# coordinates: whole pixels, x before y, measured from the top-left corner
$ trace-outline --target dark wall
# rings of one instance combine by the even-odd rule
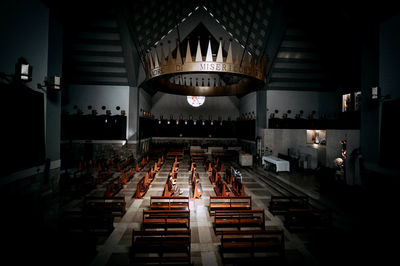
[[[56,160],[60,159],[61,122],[61,91],[55,91],[47,90],[46,115],[46,139],[46,157],[51,160]],[[49,22],[48,59],[47,77],[55,76],[62,77],[62,70],[63,40],[63,27],[61,23],[58,19],[58,15],[54,10],[50,10]]]
[[[37,83],[42,83],[47,75],[49,12],[47,7],[40,0],[6,0],[0,2],[0,33],[2,37],[0,43],[0,71],[8,75],[14,75],[16,63],[19,57],[24,57],[33,68],[32,81],[23,86],[10,83],[2,79],[0,82],[4,82],[1,86],[1,112],[3,116],[2,123],[4,145],[2,152],[6,160],[2,171],[2,175],[44,163],[45,143],[45,95],[37,89]]]
[[[77,115],[79,114],[72,115],[68,115],[64,114],[62,117],[62,129],[61,136],[63,140],[126,140],[126,133],[127,117],[119,115]]]
[[[380,31],[379,36],[380,39],[379,44],[379,83],[381,87],[383,95],[390,95],[392,100],[399,99],[400,97],[400,80],[399,76],[400,62],[400,15],[399,15],[386,20],[380,24],[379,31]]]
[[[393,128],[389,124],[398,119],[399,112],[398,108],[392,108],[393,104],[386,101],[394,101],[400,98],[400,81],[398,71],[400,68],[400,30],[400,16],[395,16],[384,21],[379,24],[370,26],[364,34],[361,45],[361,84],[362,94],[360,138],[361,138],[361,151],[365,160],[374,163],[382,163],[388,166],[386,157],[388,150],[395,150],[394,142],[387,139],[390,135]],[[371,88],[375,86],[380,86],[382,96],[390,96],[390,98],[382,98],[379,100],[371,101]],[[397,165],[392,163],[392,167]]]
[[[360,140],[362,157],[367,161],[377,163],[379,158],[379,109],[377,105],[371,104],[370,97],[372,87],[379,85],[379,30],[378,25],[372,25],[369,29],[369,31],[364,34],[361,44],[361,89],[362,93],[361,108]]]
[[[140,120],[140,138],[142,139],[152,137],[185,137],[214,138],[238,138],[255,141],[255,119],[249,120],[226,121],[226,120],[221,121],[199,120],[196,121],[192,120],[165,120],[152,119],[141,117]]]
[[[44,114],[44,101],[42,93],[34,91],[23,85],[17,84],[13,84],[9,85],[0,83],[1,94],[0,101],[0,108],[2,116],[1,123],[3,142],[2,152],[3,156],[2,163],[3,167],[0,175],[7,175],[16,171],[42,164],[44,163],[45,151]]]
[[[398,156],[393,156],[393,154],[400,150],[400,143],[398,140],[397,122],[400,115],[400,80],[399,76],[400,62],[400,15],[387,19],[387,20],[381,23],[379,30],[380,30],[379,55],[379,83],[381,88],[382,96],[388,96],[388,99],[384,99],[381,105],[381,115],[380,148],[380,163],[384,166],[394,168],[400,168],[400,167],[397,161]]]

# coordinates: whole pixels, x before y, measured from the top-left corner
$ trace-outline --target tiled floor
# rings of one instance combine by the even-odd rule
[[[142,211],[148,208],[151,196],[161,196],[163,192],[169,169],[170,169],[173,161],[166,161],[152,183],[150,188],[143,199],[131,199],[136,189],[137,183],[146,171],[149,166],[136,175],[117,196],[125,196],[127,203],[127,213],[120,219],[116,219],[114,224],[115,228],[113,232],[102,242],[97,245],[97,254],[90,265],[129,265],[129,258],[128,254],[132,239],[132,229],[137,230],[141,229]],[[215,235],[212,225],[212,219],[209,214],[208,208],[209,196],[215,196],[214,189],[203,166],[199,164],[197,168],[202,186],[203,190],[203,194],[201,199],[190,199],[192,242],[191,249],[192,263],[195,265],[222,265],[219,249],[220,239]],[[282,227],[282,221],[278,218],[270,214],[267,209],[270,197],[273,192],[268,189],[268,185],[261,181],[262,175],[268,174],[262,169],[243,168],[235,163],[231,164],[242,172],[245,189],[247,195],[252,196],[253,209],[264,209],[266,213],[266,227]],[[287,255],[286,261],[292,265],[298,265],[298,261],[304,261],[311,265],[314,259],[307,250],[303,242],[289,232],[285,231],[285,240]],[[180,164],[177,181],[177,184],[183,192],[181,196],[190,196],[189,179],[189,161],[186,157]],[[100,195],[105,191],[100,185],[97,190],[92,192],[95,195]],[[225,162],[223,166],[230,167],[229,163]],[[263,173],[261,175],[254,170]]]
[[[347,260],[356,262],[362,249],[358,247],[360,239],[354,240],[359,235],[348,237],[346,232],[352,228],[355,218],[358,214],[346,216],[352,212],[335,203],[336,193],[321,194],[319,190],[319,182],[313,174],[293,171],[289,173],[282,172],[278,173],[267,172],[261,167],[242,167],[234,162],[224,162],[224,167],[233,166],[242,173],[246,194],[252,197],[253,209],[264,209],[266,216],[265,227],[278,227],[284,229],[285,239],[285,261],[276,260],[268,261],[268,265],[338,265],[345,256],[351,255]],[[96,245],[97,252],[90,265],[129,265],[129,259],[128,254],[132,239],[132,230],[141,230],[142,210],[149,208],[150,196],[161,196],[163,192],[168,173],[173,161],[166,161],[143,199],[132,199],[137,183],[147,170],[148,166],[134,177],[117,196],[125,196],[127,203],[127,213],[120,219],[116,219],[114,224],[115,228],[111,234]],[[220,238],[214,233],[208,209],[209,196],[216,196],[213,187],[203,166],[199,164],[197,168],[203,190],[202,199],[190,199],[191,222],[190,226],[192,233],[191,250],[192,264],[197,265],[222,265],[219,249]],[[297,194],[306,194],[311,197],[313,203],[323,208],[328,208],[332,213],[332,221],[333,227],[322,235],[309,230],[297,232],[289,232],[283,225],[282,217],[272,215],[268,210],[271,195],[279,195],[288,191]],[[186,156],[180,164],[177,183],[183,193],[182,196],[191,196],[188,180],[189,172],[189,162]],[[102,194],[104,190],[99,186],[96,193]],[[353,251],[349,253],[348,248],[353,246]]]

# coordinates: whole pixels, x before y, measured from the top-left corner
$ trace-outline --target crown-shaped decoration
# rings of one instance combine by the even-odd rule
[[[172,56],[171,46],[169,44],[167,59],[165,56],[164,50],[161,43],[161,53],[160,57],[156,50],[147,52],[144,59],[146,75],[145,83],[160,91],[175,94],[199,96],[212,96],[241,95],[258,89],[265,84],[266,62],[263,57],[258,57],[254,55],[250,58],[246,48],[243,54],[239,45],[236,59],[232,55],[232,42],[229,43],[227,57],[223,57],[222,46],[222,42],[220,39],[218,51],[215,58],[212,52],[210,39],[208,42],[207,52],[205,56],[202,55],[201,50],[200,39],[199,38],[195,57],[192,57],[190,43],[191,42],[187,41],[186,57],[182,57],[179,42],[177,43],[176,58]]]

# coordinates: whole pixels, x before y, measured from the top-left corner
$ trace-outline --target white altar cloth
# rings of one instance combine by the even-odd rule
[[[263,156],[262,159],[262,164],[265,165],[267,161],[268,162],[276,165],[276,172],[283,171],[290,171],[290,166],[289,161],[281,159],[277,157],[273,156]]]

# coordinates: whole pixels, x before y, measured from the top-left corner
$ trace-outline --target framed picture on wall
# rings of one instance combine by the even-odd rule
[[[347,94],[342,95],[342,112],[348,112],[350,110],[351,102],[351,94],[349,93]]]
[[[306,144],[311,144],[326,145],[326,130],[306,130]]]

